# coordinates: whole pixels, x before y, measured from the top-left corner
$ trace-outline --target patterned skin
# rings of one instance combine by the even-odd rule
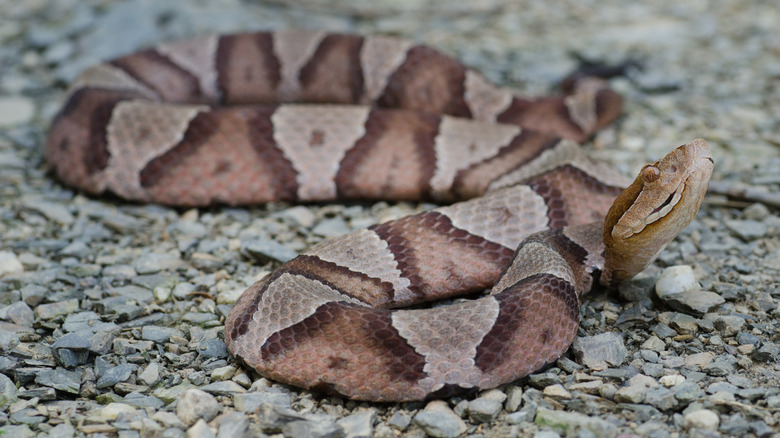
[[[483,195],[490,184],[558,143],[559,135],[579,142],[620,115],[621,98],[603,85],[584,87],[564,96],[530,99],[489,83],[481,75],[433,49],[394,38],[328,34],[323,32],[299,31],[215,36],[164,44],[89,68],[75,81],[51,127],[45,153],[58,178],[89,193],[112,192],[125,199],[174,205],[253,204],[274,201],[319,201],[348,198],[461,200]]]
[[[45,156],[61,180],[92,194],[110,192],[131,200],[187,206],[343,199],[428,199],[458,203],[370,227],[317,245],[245,291],[226,320],[225,339],[230,353],[263,375],[286,383],[364,400],[385,401],[418,400],[497,386],[528,374],[554,361],[567,349],[577,332],[579,301],[601,272],[601,282],[611,286],[641,270],[696,214],[712,170],[712,159],[703,140],[692,141],[645,168],[633,184],[602,164],[591,161],[576,144],[618,116],[621,98],[591,77],[575,82],[567,95],[530,100],[487,82],[482,76],[431,48],[392,38],[326,34],[322,32],[261,32],[201,38],[163,45],[90,68],[75,82],[51,127]],[[429,304],[466,295],[469,299]]]

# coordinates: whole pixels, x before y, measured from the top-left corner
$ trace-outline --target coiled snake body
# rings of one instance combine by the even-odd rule
[[[430,48],[398,39],[295,31],[216,36],[165,44],[90,68],[76,80],[52,126],[46,146],[46,156],[60,180],[93,194],[110,192],[131,200],[188,206],[344,199],[436,200],[455,204],[377,225],[317,245],[245,291],[226,320],[225,339],[230,352],[263,375],[287,383],[365,400],[388,401],[415,400],[499,385],[520,378],[558,359],[577,334],[579,297],[590,289],[596,276],[610,286],[641,271],[696,214],[713,168],[707,144],[697,139],[644,168],[632,185],[603,164],[591,161],[576,144],[620,114],[620,98],[599,80],[581,79],[566,95],[530,100],[493,85],[476,72]],[[476,298],[427,307],[416,304],[487,291]]]

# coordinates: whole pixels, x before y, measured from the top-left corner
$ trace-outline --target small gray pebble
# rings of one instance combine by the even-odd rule
[[[53,427],[49,432],[49,438],[72,438],[75,434],[75,428],[68,422],[63,422]]]
[[[57,390],[73,394],[78,394],[80,388],[81,378],[81,372],[77,371],[69,371],[61,368],[57,368],[39,372],[35,377],[35,382],[38,384],[51,387]]]
[[[194,424],[197,420],[202,418],[206,421],[210,421],[219,413],[220,406],[216,399],[211,395],[199,389],[191,389],[184,392],[178,400],[176,411],[177,416],[186,424],[190,425]]]
[[[8,319],[15,324],[26,327],[32,327],[34,320],[34,312],[25,301],[18,301],[9,305],[3,309],[4,319]]]
[[[638,374],[638,370],[629,366],[618,368],[611,368],[601,371],[597,371],[593,373],[593,375],[623,382]]]
[[[238,393],[245,393],[246,389],[242,387],[233,381],[228,380],[226,381],[220,381],[211,383],[200,388],[204,391],[210,393],[214,395],[230,395]]]
[[[712,283],[713,290],[724,298],[728,301],[734,301],[738,299],[745,294],[745,288],[741,286],[732,283],[720,282],[717,281]]]
[[[143,372],[139,374],[138,378],[140,382],[148,386],[152,386],[156,384],[160,379],[160,365],[156,362],[150,362],[146,367]]]
[[[739,390],[736,386],[726,382],[716,382],[709,385],[706,390],[709,394],[713,394],[717,392],[721,392],[723,391],[735,394]]]
[[[740,388],[752,388],[756,386],[753,380],[745,376],[737,374],[731,374],[727,376],[727,381],[732,384]]]
[[[333,438],[341,436],[343,432],[339,426],[335,422],[329,421],[311,421],[304,420],[300,421],[293,421],[284,425],[282,432],[285,437],[300,437],[323,438]]]
[[[114,334],[110,332],[104,332],[100,331],[102,332],[97,332],[91,337],[89,351],[97,355],[103,355],[108,353],[111,349],[113,345],[114,338]]]
[[[266,391],[258,393],[254,392],[244,393],[237,393],[233,395],[233,400],[235,408],[243,412],[251,413],[257,410],[261,405],[268,404],[284,408],[289,408],[291,404],[291,395],[286,393]]]
[[[388,424],[395,429],[401,431],[405,430],[411,422],[411,416],[406,413],[402,411],[396,411],[388,421]]]
[[[165,406],[165,402],[158,398],[154,396],[149,396],[136,392],[131,392],[127,394],[123,400],[123,402],[137,408],[142,409],[150,408],[154,410],[158,410]],[[118,389],[121,384],[118,384],[117,387]]]
[[[664,369],[663,365],[654,363],[645,363],[642,367],[642,373],[655,378],[661,378],[664,374]]]
[[[721,376],[726,376],[735,371],[735,365],[733,361],[717,360],[703,367],[703,371],[709,375],[718,377]]]
[[[548,373],[531,374],[528,378],[529,384],[534,387],[540,389],[556,384],[559,384],[561,381],[560,377],[554,373],[550,372]]]
[[[607,332],[593,336],[576,337],[572,345],[572,349],[580,361],[585,365],[591,368],[600,369],[605,364],[613,366],[619,366],[627,360],[628,353],[622,336],[613,332]]]
[[[0,410],[5,409],[7,406],[16,401],[17,397],[18,390],[16,386],[13,381],[4,374],[0,374]]]
[[[286,262],[298,256],[297,252],[273,240],[257,238],[243,243],[241,249],[243,253],[263,263],[270,261]]]
[[[753,220],[727,220],[725,223],[727,228],[733,232],[742,239],[748,241],[758,239],[763,237],[767,234],[768,228],[766,223]]]
[[[741,345],[756,345],[761,341],[759,337],[755,335],[748,333],[744,332],[740,332],[737,336],[737,342]]]
[[[200,357],[204,359],[215,358],[227,358],[228,354],[226,344],[220,339],[211,339],[200,343],[197,348]]]
[[[24,409],[11,413],[10,417],[13,422],[18,424],[35,425],[41,424],[47,420],[47,417],[43,416],[38,410],[34,409]]]
[[[218,417],[219,425],[217,434],[217,438],[238,438],[244,436],[248,430],[249,426],[249,420],[242,412],[233,412],[232,413]]]
[[[711,311],[716,307],[724,303],[725,299],[716,293],[707,291],[696,290],[667,295],[663,299],[671,308],[697,316],[700,316]]]
[[[738,396],[748,400],[752,402],[765,398],[767,393],[767,389],[759,387],[757,388],[750,388],[739,390],[737,393]]]
[[[337,424],[344,432],[346,438],[371,438],[373,431],[373,424],[376,419],[376,412],[372,409],[371,411],[354,413],[338,420],[337,419]]]
[[[151,325],[147,325],[142,328],[142,339],[152,341],[159,344],[163,344],[169,342],[172,336],[183,337],[182,332],[175,328]]]
[[[733,315],[721,315],[715,319],[714,323],[714,327],[721,332],[721,336],[727,337],[736,335],[745,324],[746,323],[745,319],[739,316]]]
[[[72,350],[81,350],[83,351],[88,350],[91,344],[90,342],[92,334],[90,332],[84,333],[86,332],[74,332],[68,333],[59,338],[52,346],[54,349],[64,348]]]
[[[776,343],[772,342],[764,342],[762,346],[756,350],[755,349],[751,355],[751,357],[755,360],[763,362],[769,362],[777,360],[780,355],[780,347]]]
[[[498,414],[501,410],[503,404],[497,400],[481,397],[468,402],[468,410],[469,418],[475,423],[484,423],[492,421]]]
[[[87,364],[89,357],[89,352],[85,350],[72,350],[64,348],[54,350],[54,356],[58,363],[67,368],[73,368],[81,364]]]
[[[659,357],[658,353],[655,351],[644,349],[643,349],[639,351],[642,358],[642,359],[648,362],[654,363],[658,361]]]
[[[448,411],[423,409],[414,416],[413,422],[423,429],[428,435],[445,438],[454,438],[466,431],[466,425],[453,411]]]
[[[186,433],[184,430],[176,428],[169,428],[165,430],[161,433],[161,438],[184,438],[186,437]]]
[[[662,339],[676,336],[677,332],[673,329],[667,325],[662,323],[658,323],[651,329],[658,337]]]
[[[343,219],[339,217],[330,218],[321,220],[312,230],[313,233],[326,237],[337,237],[346,234],[352,230]]]
[[[101,375],[96,384],[99,389],[110,387],[115,385],[120,382],[123,382],[129,379],[135,369],[134,365],[123,364],[109,368]]]
[[[689,403],[699,398],[701,394],[701,390],[698,384],[687,381],[677,385],[673,389],[674,395],[676,399],[683,403]]]

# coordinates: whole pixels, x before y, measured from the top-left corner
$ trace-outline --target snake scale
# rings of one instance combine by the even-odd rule
[[[598,281],[610,287],[642,270],[695,217],[712,172],[713,161],[705,141],[694,140],[644,168],[632,183],[607,166],[590,160],[577,145],[621,114],[621,98],[599,79],[581,78],[560,96],[527,98],[492,84],[477,72],[429,47],[390,37],[342,35],[313,31],[283,31],[210,36],[162,44],[87,69],[72,85],[50,131],[44,153],[58,179],[91,194],[112,193],[128,200],[181,206],[238,205],[278,201],[305,202],[353,199],[430,200],[450,205],[376,225],[318,244],[244,291],[225,321],[225,340],[231,354],[263,375],[285,383],[363,400],[398,401],[442,397],[511,382],[557,360],[577,335],[580,297]]]

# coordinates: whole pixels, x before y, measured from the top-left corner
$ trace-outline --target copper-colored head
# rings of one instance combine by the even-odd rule
[[[690,223],[696,214],[706,192],[713,168],[713,161],[710,150],[704,140],[697,139],[677,148],[658,161],[645,166],[632,184],[616,198],[605,219],[604,232],[604,241],[606,248],[605,276],[602,280],[614,285],[621,280],[629,278],[644,269],[676,235]]]

